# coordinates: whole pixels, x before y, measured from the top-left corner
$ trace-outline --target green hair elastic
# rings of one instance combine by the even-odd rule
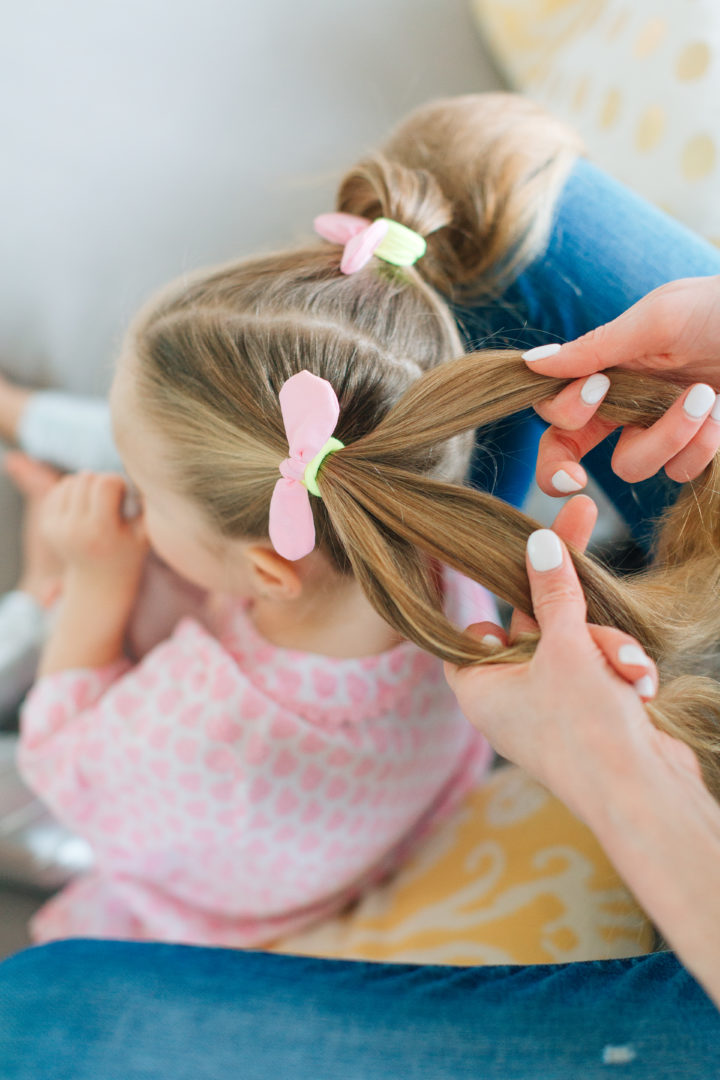
[[[427,252],[427,243],[422,235],[394,220],[382,217],[374,221],[344,212],[334,212],[317,216],[314,222],[315,231],[324,238],[344,246],[340,267],[342,274],[352,274],[365,267],[374,255],[388,263],[400,267],[413,266]]]
[[[317,473],[320,467],[327,456],[336,451],[344,448],[345,444],[331,436],[322,448],[308,464],[305,469],[302,482],[309,492],[318,497],[322,497],[316,482]]]
[[[387,218],[376,219],[387,225],[387,233],[374,252],[376,256],[393,265],[404,267],[412,265],[426,254],[427,246],[426,240],[418,233],[399,223]]]

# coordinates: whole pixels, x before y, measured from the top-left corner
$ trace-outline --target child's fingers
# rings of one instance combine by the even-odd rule
[[[91,492],[95,474],[83,470],[68,478],[68,486],[69,492],[67,504],[67,510],[75,517],[81,516],[87,513],[91,504]]]
[[[142,545],[149,546],[149,539],[146,527],[144,515],[142,508],[132,519],[126,522],[126,526],[130,531],[137,543]]]
[[[71,504],[73,493],[74,476],[66,476],[58,482],[55,486],[48,494],[43,505],[43,509],[48,517],[51,514],[66,514]]]
[[[122,507],[126,491],[125,480],[118,474],[95,474],[89,494],[89,504],[91,512],[95,518],[101,521],[111,520],[120,524],[122,523]]]
[[[617,475],[628,482],[636,483],[652,476],[683,451],[698,433],[710,415],[716,401],[715,391],[708,384],[698,383],[686,390],[658,421],[649,428],[625,427],[612,456],[612,466]]]
[[[595,643],[602,651],[608,663],[619,676],[633,685],[642,700],[651,700],[657,692],[658,676],[655,664],[633,637],[613,627],[590,624],[588,628],[591,636]]]
[[[45,496],[57,483],[63,475],[61,471],[20,451],[13,450],[7,452],[2,459],[2,468],[20,492],[28,499],[38,499]]]

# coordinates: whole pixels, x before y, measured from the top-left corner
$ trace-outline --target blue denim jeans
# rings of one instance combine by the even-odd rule
[[[660,1080],[706,1080],[720,1074],[720,1014],[672,955],[548,966],[463,968],[342,962],[176,946],[78,940],[28,950],[0,964],[0,1077],[4,1080],[264,1080],[421,1080],[588,1080],[613,1075]],[[720,253],[585,162],[579,161],[564,188],[548,248],[496,302],[456,312],[468,343],[528,346],[572,338],[612,318],[657,285],[679,277],[720,273]],[[540,421],[531,413],[481,437],[482,444],[495,443],[500,474],[494,489],[509,501],[520,503],[533,472]],[[591,468],[640,538],[650,516],[672,497],[672,489],[659,483],[626,487],[611,474],[607,445],[592,454]],[[487,486],[491,473],[482,454],[476,460],[476,482]]]
[[[659,1080],[708,1080],[720,1071],[720,1014],[671,954],[593,963],[465,968],[320,960],[260,953],[155,944],[74,940],[30,949],[0,964],[0,1076],[5,1080],[326,1080],[605,1080],[613,1076]]]
[[[720,274],[720,251],[636,195],[584,159],[577,162],[559,200],[548,248],[498,299],[455,312],[468,347],[496,346],[526,349],[541,344],[571,340],[612,319],[659,285],[678,278]],[[522,505],[534,472],[538,442],[545,425],[531,410],[479,432],[472,476],[474,485],[490,490],[513,505]],[[624,484],[611,470],[610,460],[616,439],[608,439],[585,458],[585,465],[624,518],[637,541],[646,546],[653,520],[677,494],[678,487],[663,476],[635,485]]]

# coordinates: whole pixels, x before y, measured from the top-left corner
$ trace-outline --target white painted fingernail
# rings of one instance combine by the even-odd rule
[[[522,359],[530,363],[538,361],[554,355],[560,350],[562,344],[554,343],[541,346],[535,347],[527,351],[522,354]]]
[[[605,375],[601,373],[597,373],[590,376],[584,383],[581,390],[580,395],[582,399],[586,404],[591,405],[597,404],[605,395],[610,385],[610,379]]]
[[[689,417],[696,419],[704,415],[716,403],[716,395],[714,390],[708,384],[698,384],[693,386],[687,395],[683,406],[684,410]]]
[[[623,644],[618,651],[618,658],[620,662],[624,664],[639,665],[645,667],[649,666],[650,660],[641,647],[634,644]]]
[[[583,485],[575,480],[573,477],[564,470],[559,470],[551,477],[551,482],[555,490],[561,493],[570,493],[578,491],[582,489]]]
[[[715,403],[713,407],[710,415],[711,419],[717,422],[720,422],[720,393],[716,397]]]
[[[653,680],[650,675],[646,675],[634,682],[634,686],[638,695],[644,698],[651,698],[655,696],[655,688]]]
[[[496,649],[503,648],[504,644],[500,638],[492,634],[486,634],[481,638],[481,642],[491,648]]]
[[[528,556],[531,564],[534,569],[542,572],[556,569],[562,565],[562,547],[556,534],[549,529],[541,529],[532,533],[529,537],[527,543]]]

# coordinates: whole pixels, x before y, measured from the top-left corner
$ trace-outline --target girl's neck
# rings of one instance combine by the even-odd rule
[[[393,648],[404,640],[372,607],[358,583],[352,578],[339,585],[334,581],[332,588],[314,591],[295,600],[283,601],[258,597],[251,603],[249,614],[258,632],[271,643],[280,647],[342,659],[359,658],[378,654]]]

